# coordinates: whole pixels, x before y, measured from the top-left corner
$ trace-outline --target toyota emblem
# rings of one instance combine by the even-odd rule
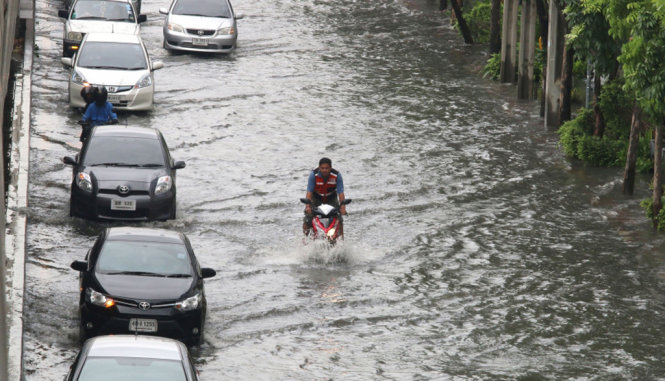
[[[140,309],[145,311],[150,309],[151,306],[150,303],[146,302],[140,302],[138,305],[138,306]]]
[[[130,191],[130,190],[129,186],[125,185],[122,185],[118,187],[118,193],[122,195],[125,195],[129,193]]]
[[[204,35],[204,31],[202,30],[198,30],[198,35],[200,36]]]

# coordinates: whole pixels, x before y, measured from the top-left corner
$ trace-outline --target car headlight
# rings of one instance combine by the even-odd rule
[[[70,31],[67,35],[67,39],[71,41],[81,41],[83,36],[82,33],[78,32]]]
[[[152,85],[152,79],[150,75],[151,74],[147,74],[141,78],[135,85],[135,88],[144,88]]]
[[[217,34],[220,35],[234,35],[235,33],[235,28],[233,27],[225,27],[217,30]]]
[[[94,305],[101,306],[106,308],[110,308],[115,305],[115,301],[111,298],[90,288],[88,288],[87,291],[88,301]]]
[[[155,189],[155,194],[159,194],[164,193],[170,190],[172,186],[172,180],[171,176],[163,176],[158,179]]]
[[[167,25],[167,29],[171,31],[180,33],[184,33],[184,28],[178,24],[172,23],[168,23]]]
[[[186,311],[193,310],[199,308],[202,299],[200,293],[197,293],[197,294],[191,297],[181,301],[176,302],[175,307],[177,309],[182,311]]]
[[[79,188],[80,189],[87,192],[92,192],[93,188],[91,179],[89,175],[89,174],[83,172],[79,172],[76,179],[76,184]]]
[[[87,82],[85,78],[78,70],[74,70],[73,75],[72,73],[71,81],[77,84],[81,85],[85,85],[88,83]]]

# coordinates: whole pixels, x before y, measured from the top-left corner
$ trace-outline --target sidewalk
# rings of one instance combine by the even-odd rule
[[[7,258],[7,290],[9,338],[8,356],[9,368],[9,381],[24,381],[23,370],[23,313],[26,249],[25,251],[26,236],[28,181],[30,146],[31,78],[32,72],[34,37],[34,18],[25,19],[26,25],[22,73],[16,75],[12,130],[12,143],[10,163],[11,180],[8,187],[7,200],[7,228],[5,242],[5,250]]]

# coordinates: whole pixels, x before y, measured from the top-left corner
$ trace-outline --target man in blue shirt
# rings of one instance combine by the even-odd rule
[[[340,172],[332,168],[332,164],[331,159],[325,157],[320,159],[319,166],[310,172],[308,180],[306,198],[313,202],[306,205],[303,223],[303,231],[307,236],[312,226],[313,215],[312,210],[318,206],[325,203],[340,209],[340,224],[341,222],[341,215],[346,215],[346,205],[339,205],[345,200],[343,180]]]
[[[111,103],[107,101],[108,92],[104,86],[100,88],[96,87],[92,91],[94,102],[87,106],[85,113],[82,118],[83,130],[81,137],[81,141],[85,140],[94,126],[106,124],[114,124],[118,123],[118,119],[117,114],[113,111],[113,107]]]

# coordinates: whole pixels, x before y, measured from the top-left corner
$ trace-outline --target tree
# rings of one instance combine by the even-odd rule
[[[465,43],[469,44],[473,44],[473,39],[469,28],[465,20],[464,20],[461,7],[459,3],[462,0],[451,0],[451,4],[461,32],[465,41]]]
[[[490,31],[490,35],[489,50],[490,54],[500,53],[501,47],[501,28],[500,24],[501,16],[501,0],[491,0],[491,10]]]

